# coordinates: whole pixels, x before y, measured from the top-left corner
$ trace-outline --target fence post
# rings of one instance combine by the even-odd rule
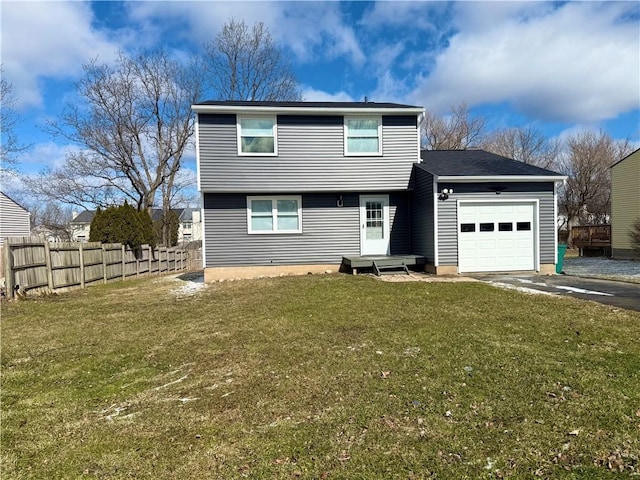
[[[121,257],[122,269],[122,280],[126,280],[126,263],[125,250],[125,246],[123,243],[121,246],[121,253],[122,259]]]
[[[107,284],[107,261],[106,248],[104,244],[102,244],[101,247],[102,253],[103,273],[103,283]]]
[[[44,239],[45,257],[47,272],[47,278],[48,286],[49,290],[54,291],[53,272],[50,245],[48,241]]]
[[[83,244],[79,242],[78,246],[80,261],[80,276],[81,288],[85,288],[85,278],[84,255]]]
[[[5,285],[7,298],[14,298],[14,292],[15,278],[13,268],[13,257],[12,253],[11,246],[8,239],[5,239],[4,245],[5,265]]]

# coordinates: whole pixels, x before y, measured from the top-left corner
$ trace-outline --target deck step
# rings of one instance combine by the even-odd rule
[[[378,276],[384,275],[388,275],[402,273],[409,275],[409,271],[407,266],[404,262],[396,264],[378,265],[377,261],[373,261],[373,269],[374,273]]]

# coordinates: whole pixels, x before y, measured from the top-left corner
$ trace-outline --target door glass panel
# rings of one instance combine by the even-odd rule
[[[494,223],[480,223],[480,231],[483,232],[490,232],[494,231]]]
[[[465,223],[461,224],[461,232],[475,232],[475,224],[473,223]]]
[[[513,229],[513,224],[510,222],[502,222],[500,223],[499,224],[499,231],[512,231]]]
[[[371,240],[384,239],[384,234],[383,206],[382,202],[372,201],[366,201],[366,239]]]

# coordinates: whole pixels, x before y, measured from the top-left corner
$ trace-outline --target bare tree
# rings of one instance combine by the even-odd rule
[[[483,137],[486,121],[484,117],[471,115],[468,110],[466,103],[462,103],[456,107],[452,107],[449,115],[443,117],[439,117],[427,111],[422,121],[421,125],[422,147],[431,150],[463,150],[479,146]]]
[[[73,143],[78,149],[67,155],[66,162],[61,168],[44,171],[37,177],[26,181],[32,190],[48,198],[81,206],[105,206],[125,199],[140,209],[151,209],[162,186],[172,182],[182,165],[182,159],[194,130],[194,119],[190,109],[191,105],[200,99],[202,92],[202,76],[197,74],[193,65],[183,66],[163,50],[143,52],[131,57],[121,52],[113,65],[100,64],[95,61],[84,66],[84,77],[77,83],[77,92],[82,102],[68,105],[59,119],[49,124],[49,132]],[[162,198],[163,207],[168,209],[169,197]]]
[[[209,78],[215,97],[220,100],[294,101],[301,99],[298,83],[293,73],[290,65],[282,50],[274,42],[268,30],[261,21],[250,27],[243,22],[231,19],[213,41],[205,45]]]
[[[29,146],[20,142],[15,131],[20,119],[15,109],[16,98],[13,92],[13,85],[5,79],[2,67],[0,65],[0,129],[1,133],[0,150],[0,174],[4,175],[15,174],[15,168],[18,161],[17,156],[29,148]]]
[[[44,234],[50,235],[55,238],[64,241],[71,241],[73,236],[73,229],[70,224],[72,217],[72,213],[71,208],[63,206],[57,203],[49,202],[45,204],[39,203],[32,206],[29,210],[31,214],[32,231],[40,232]]]
[[[561,151],[561,142],[558,140],[550,140],[540,130],[530,125],[525,127],[511,128],[495,131],[488,135],[482,143],[482,148],[493,153],[517,160],[527,164],[538,166],[544,168],[553,168]]]
[[[608,222],[610,211],[611,183],[610,174],[610,166],[618,160],[630,153],[632,149],[628,141],[613,140],[605,131],[596,132],[585,132],[571,136],[566,141],[566,149],[558,164],[560,171],[568,176],[567,182],[560,192],[558,202],[561,213],[566,215],[569,234],[568,243],[572,245],[571,230],[572,226],[583,224],[599,224]]]

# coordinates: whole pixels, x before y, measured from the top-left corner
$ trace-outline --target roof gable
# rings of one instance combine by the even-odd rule
[[[640,148],[634,151],[620,160],[614,163],[610,168],[613,168],[622,163],[627,161],[629,162],[633,162],[633,160],[637,161],[640,157]]]

